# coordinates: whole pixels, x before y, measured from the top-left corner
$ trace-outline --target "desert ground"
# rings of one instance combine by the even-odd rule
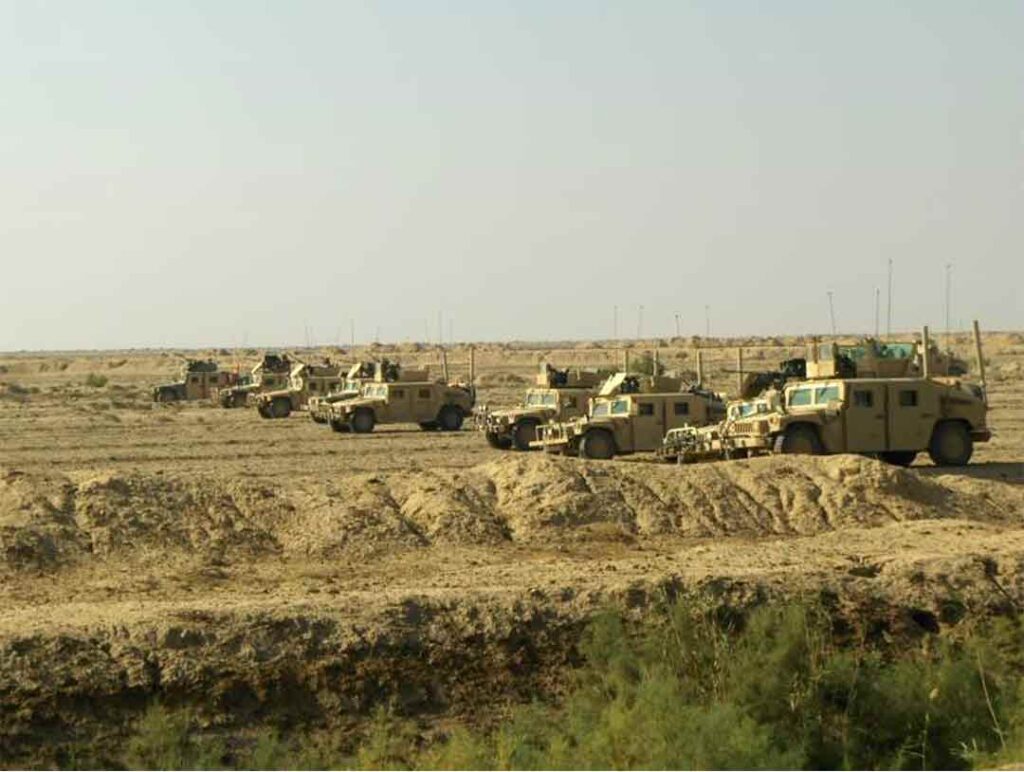
[[[197,707],[212,727],[286,718],[351,729],[383,701],[440,723],[457,718],[481,720],[510,703],[559,690],[585,620],[610,604],[641,614],[647,606],[684,593],[724,604],[749,604],[773,595],[827,597],[839,613],[870,614],[893,635],[953,626],[967,613],[1020,606],[1024,595],[1024,333],[987,333],[985,340],[993,437],[963,469],[934,468],[924,455],[908,470],[856,456],[767,458],[676,467],[643,455],[606,463],[493,450],[469,427],[458,433],[421,432],[416,426],[381,426],[371,435],[337,434],[297,413],[285,420],[261,420],[252,409],[224,410],[208,402],[153,405],[149,388],[175,378],[181,355],[210,356],[246,370],[258,359],[257,350],[0,353],[0,715],[0,763],[50,763],[64,745],[87,734],[100,744],[117,735],[153,699]],[[693,371],[694,345],[702,346],[712,387],[734,390],[735,346],[743,345],[747,367],[768,366],[803,350],[800,338],[477,345],[478,403],[512,405],[541,364],[610,366],[628,344],[634,356],[657,345],[662,363],[683,372]],[[437,370],[437,353],[424,345],[408,344],[300,353],[351,361],[377,355]],[[453,346],[448,354],[454,374],[465,374],[466,346]],[[974,367],[970,340],[960,334],[948,342]]]

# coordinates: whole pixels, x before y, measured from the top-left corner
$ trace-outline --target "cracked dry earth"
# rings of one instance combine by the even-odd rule
[[[825,596],[840,614],[867,615],[896,635],[953,626],[967,613],[999,612],[1024,602],[1024,393],[1018,377],[1024,342],[1010,335],[995,348],[991,422],[998,434],[964,470],[935,469],[924,459],[907,471],[861,457],[770,458],[683,467],[663,466],[643,457],[608,464],[494,451],[471,431],[447,435],[389,426],[369,436],[336,435],[300,417],[264,422],[245,410],[224,411],[200,405],[150,406],[143,387],[165,375],[122,355],[105,389],[85,389],[66,370],[90,372],[102,356],[54,372],[45,356],[0,358],[8,388],[0,407],[0,764],[51,764],[61,746],[88,734],[99,746],[117,739],[151,699],[198,707],[208,726],[229,728],[265,721],[300,721],[345,731],[357,726],[384,700],[430,720],[485,719],[513,701],[558,693],[576,656],[575,643],[589,615],[612,604],[641,615],[648,606],[684,593],[722,604],[749,605],[770,597]],[[517,392],[502,373],[527,371],[494,356],[488,402],[511,401]]]

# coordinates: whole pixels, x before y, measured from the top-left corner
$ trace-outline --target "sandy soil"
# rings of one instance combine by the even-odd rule
[[[640,456],[609,464],[494,451],[475,432],[425,433],[414,427],[382,427],[370,436],[338,435],[300,415],[276,422],[206,404],[151,405],[147,388],[174,375],[177,360],[168,352],[118,352],[0,355],[0,710],[0,762],[45,761],[76,736],[114,737],[152,696],[200,706],[213,726],[284,717],[340,726],[355,724],[380,700],[394,700],[411,713],[472,716],[559,686],[585,618],[607,603],[639,609],[682,592],[737,605],[774,595],[810,594],[861,614],[867,608],[882,628],[909,634],[956,624],[968,611],[1008,608],[1024,601],[1024,335],[987,335],[993,438],[964,470],[935,469],[924,458],[908,471],[858,457],[761,459],[677,468]],[[621,356],[611,347],[491,346],[478,351],[480,402],[512,403],[540,361],[608,366]],[[747,361],[772,363],[799,351],[796,340],[748,341]],[[733,355],[726,342],[706,355],[716,387],[729,388]],[[689,341],[665,341],[662,360],[684,369],[693,361]],[[433,353],[406,346],[381,353],[412,365],[433,361]],[[230,352],[219,357],[246,366],[253,354]],[[83,385],[90,372],[110,378],[102,388]],[[465,371],[459,351],[452,354],[453,371]]]

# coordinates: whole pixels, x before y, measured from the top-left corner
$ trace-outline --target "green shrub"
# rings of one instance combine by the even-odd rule
[[[109,380],[108,377],[100,374],[90,373],[86,377],[84,382],[86,386],[93,388],[102,388],[106,386]]]

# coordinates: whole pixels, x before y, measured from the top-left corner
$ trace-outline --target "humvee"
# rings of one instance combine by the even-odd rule
[[[536,386],[527,390],[522,403],[515,408],[491,411],[484,406],[474,413],[477,428],[484,433],[485,439],[491,447],[502,449],[530,450],[530,443],[535,440],[538,426],[553,420],[564,421],[585,414],[590,398],[596,394],[600,384],[610,373],[575,370],[558,370],[544,363],[536,377]]]
[[[209,360],[196,360],[188,359],[181,366],[179,381],[153,387],[152,396],[154,402],[165,402],[208,399],[218,390],[231,386],[237,381],[237,374],[229,371],[221,370],[216,362]]]
[[[279,356],[275,354],[265,354],[262,360],[253,367],[250,374],[243,382],[242,378],[233,386],[217,391],[217,399],[222,408],[242,407],[246,405],[251,395],[255,395],[261,392],[275,390],[287,386],[289,374],[292,368],[292,363],[287,356]]]
[[[292,368],[289,378],[288,388],[257,394],[255,398],[255,407],[262,418],[286,418],[294,411],[305,407],[309,396],[325,395],[338,390],[341,384],[341,367],[327,362],[320,365],[301,363]]]
[[[594,459],[609,459],[617,455],[656,450],[661,446],[666,432],[674,427],[686,425],[704,425],[718,421],[724,416],[725,406],[720,396],[696,386],[682,392],[683,382],[676,378],[617,373],[602,385],[599,395],[592,400],[587,414],[568,422],[550,423],[539,428],[537,439],[531,445],[548,451]]]
[[[387,381],[379,367],[374,382],[362,383],[359,396],[330,404],[328,422],[334,431],[372,432],[376,424],[405,423],[416,423],[424,430],[456,431],[460,429],[466,416],[470,415],[475,401],[475,389],[470,385],[429,380],[426,371],[400,370],[397,380]]]
[[[311,395],[307,402],[307,409],[311,419],[314,423],[323,424],[328,423],[330,417],[329,412],[329,406],[333,403],[350,399],[359,396],[362,384],[374,380],[378,363],[371,361],[354,364],[342,380],[338,389],[325,395]],[[397,363],[392,363],[385,359],[379,363],[385,381],[397,380],[400,367]]]
[[[952,376],[931,376],[932,357],[919,363],[921,376],[881,377],[847,377],[835,374],[845,366],[835,347],[829,361],[808,362],[808,381],[792,383],[757,400],[731,405],[727,419],[717,426],[703,429],[686,429],[667,435],[661,455],[682,463],[708,459],[734,458],[773,453],[815,454],[856,453],[872,455],[897,465],[910,465],[925,450],[936,465],[955,466],[967,464],[972,455],[974,443],[987,441],[992,436],[986,424],[987,402],[984,388]],[[930,351],[926,329],[922,351]],[[980,338],[976,336],[980,363]]]

